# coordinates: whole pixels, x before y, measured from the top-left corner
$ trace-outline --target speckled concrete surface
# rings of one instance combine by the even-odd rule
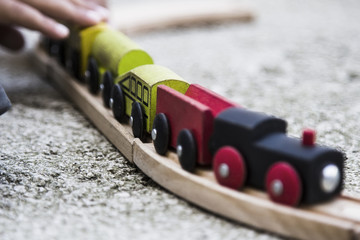
[[[13,104],[13,108],[0,118],[0,239],[225,239],[274,239],[278,237],[251,229],[208,213],[178,198],[160,187],[123,158],[119,152],[100,134],[76,108],[45,82],[31,64],[31,50],[37,36],[28,33],[30,45],[24,53],[15,55],[0,51],[0,82],[6,90]],[[198,28],[169,30],[138,35],[131,37],[152,54],[157,63],[167,66],[191,82],[199,83],[249,108],[273,114],[286,119],[289,124],[289,134],[298,137],[303,127],[317,128],[319,142],[338,148],[347,154],[345,188],[351,195],[360,196],[360,184],[359,143],[360,129],[358,122],[360,115],[360,27],[360,3],[356,1],[314,1],[256,0],[243,1],[244,5],[251,6],[257,14],[257,20],[250,24],[225,24]]]

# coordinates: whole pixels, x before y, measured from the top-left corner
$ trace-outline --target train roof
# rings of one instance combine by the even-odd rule
[[[219,114],[216,118],[217,121],[220,121],[225,123],[234,126],[234,130],[241,130],[242,133],[250,135],[253,138],[257,138],[270,133],[278,132],[285,133],[286,131],[286,125],[287,127],[286,121],[283,120],[270,115],[267,115],[263,113],[251,111],[244,108],[234,107],[225,110]]]
[[[175,73],[169,69],[165,67],[159,65],[151,64],[146,64],[148,65],[143,65],[135,68],[130,71],[130,72],[138,77],[144,81],[151,87],[155,85],[164,81],[176,80],[186,82],[185,80]]]
[[[344,159],[342,153],[334,149],[327,147],[319,145],[309,146],[303,146],[301,139],[297,138],[293,138],[288,136],[284,134],[272,134],[262,139],[255,144],[259,147],[270,152],[276,153],[284,157],[286,156],[307,161],[311,161],[318,157],[322,155],[330,156],[340,160]]]
[[[138,44],[134,42],[124,34],[111,28],[107,28],[97,34],[91,47],[91,55],[98,61],[98,65],[109,70],[114,74],[119,75],[123,74],[136,67],[146,64],[152,64],[153,60],[149,54],[141,48]]]

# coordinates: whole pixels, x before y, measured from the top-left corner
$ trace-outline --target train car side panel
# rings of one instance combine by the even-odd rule
[[[301,139],[290,138],[284,134],[274,134],[260,140],[255,144],[255,148],[250,157],[254,159],[261,159],[263,164],[261,172],[263,176],[267,171],[269,166],[278,161],[285,161],[292,165],[298,172],[301,178],[304,190],[303,193],[302,202],[310,204],[324,201],[338,195],[342,189],[343,168],[344,158],[341,152],[335,150],[330,148],[318,145],[308,146],[303,146]],[[328,166],[339,173],[337,181],[331,188],[323,187],[324,177],[324,171]],[[264,181],[261,176],[257,179],[258,185]]]
[[[237,104],[233,103],[227,99],[215,93],[210,90],[205,88],[200,85],[196,84],[191,84],[185,95],[189,96],[189,97],[198,101],[209,107],[211,109],[213,116],[215,116],[222,111],[227,108],[235,106],[241,107]]]
[[[125,115],[130,116],[131,114],[132,104],[135,100],[140,103],[144,112],[144,116],[146,121],[145,126],[145,131],[149,133],[151,130],[156,113],[157,89],[158,85],[161,84],[168,86],[184,94],[190,85],[176,74],[164,67],[150,64],[152,65],[145,65],[137,67],[126,74],[117,78],[115,82],[119,82],[122,87],[125,97]]]
[[[104,24],[100,24],[93,26],[80,31],[81,45],[81,72],[83,73],[86,71],[88,58],[93,45],[93,43],[98,34],[108,28],[108,25]]]
[[[208,147],[208,143],[212,131],[213,123],[213,116],[210,108],[201,103],[166,86],[160,85],[158,88],[157,103],[158,101],[157,109],[157,113],[164,113],[168,119],[171,134],[170,141],[170,146],[176,147],[179,132],[183,129],[189,129],[192,133],[195,139],[197,147],[197,162],[202,165],[207,165],[211,163],[211,156]]]
[[[149,100],[148,113],[149,117],[146,122],[145,128],[146,132],[150,133],[154,119],[156,114],[157,98],[157,89],[159,84],[165,85],[172,88],[181,93],[185,93],[189,86],[189,83],[185,81],[185,80],[175,73],[167,68],[162,66],[151,64],[152,65],[144,65],[136,68],[131,71],[135,76],[143,81],[143,86],[148,86],[149,96]],[[147,93],[147,90],[144,89],[144,93]],[[143,107],[148,107],[144,104],[143,102]]]

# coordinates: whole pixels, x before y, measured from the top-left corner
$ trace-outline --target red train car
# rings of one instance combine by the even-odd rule
[[[166,86],[159,86],[158,88],[156,116],[154,121],[153,128],[151,133],[156,151],[160,154],[165,154],[169,146],[176,148],[179,158],[181,166],[186,170],[192,172],[195,168],[196,164],[203,165],[210,165],[212,162],[212,157],[209,150],[209,141],[213,131],[213,127],[214,119],[218,113],[230,107],[236,106],[235,104],[224,98],[201,86],[193,83],[188,89],[184,95]]]

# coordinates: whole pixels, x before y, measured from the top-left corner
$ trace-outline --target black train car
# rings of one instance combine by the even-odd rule
[[[213,134],[210,143],[210,150],[214,156],[214,172],[220,184],[235,188],[242,187],[233,183],[240,180],[239,173],[245,176],[241,177],[245,184],[259,189],[266,189],[272,200],[288,205],[297,205],[298,203],[311,204],[325,201],[339,194],[342,188],[344,155],[335,149],[317,145],[310,139],[310,141],[301,139],[291,138],[286,135],[286,122],[279,118],[239,108],[231,108],[222,112],[215,118]],[[244,161],[240,165],[235,161]],[[217,154],[224,151],[226,154]],[[240,173],[237,169],[243,169]],[[309,132],[312,139],[312,132]]]

